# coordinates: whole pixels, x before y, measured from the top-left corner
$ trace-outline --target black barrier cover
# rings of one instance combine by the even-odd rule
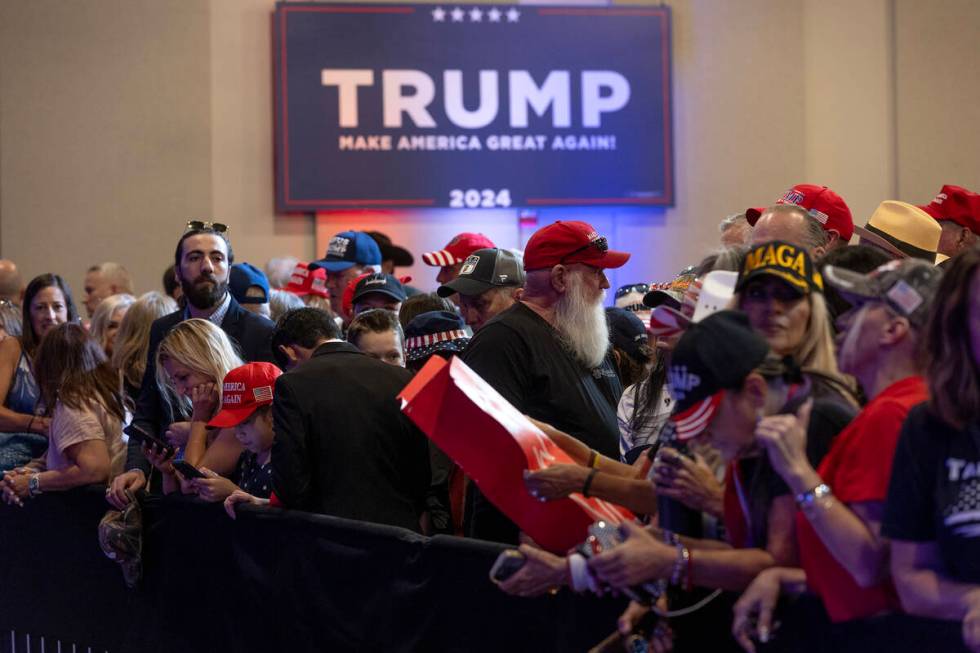
[[[28,650],[22,645],[30,633],[35,652],[43,635],[47,651],[56,651],[56,641],[95,651],[388,651],[584,651],[612,631],[624,601],[574,595],[566,590],[553,597],[521,599],[504,595],[487,580],[488,569],[503,546],[451,537],[425,538],[401,529],[291,511],[244,509],[234,522],[218,506],[177,499],[150,499],[145,503],[144,583],[136,592],[125,589],[117,564],[105,558],[97,543],[96,526],[107,508],[102,489],[88,489],[38,496],[22,509],[0,505],[0,652]]]

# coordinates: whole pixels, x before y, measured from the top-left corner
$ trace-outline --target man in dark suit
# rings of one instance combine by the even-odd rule
[[[156,355],[160,342],[173,327],[186,319],[197,318],[207,319],[219,326],[239,349],[246,362],[266,361],[274,363],[270,343],[273,325],[268,319],[246,311],[237,303],[228,290],[229,271],[234,256],[223,225],[208,223],[190,223],[177,245],[175,255],[175,275],[182,288],[186,304],[184,308],[156,320],[151,327],[148,360],[132,424],[160,438],[169,430],[180,431],[180,423],[176,422],[169,403],[162,400],[156,381]],[[107,493],[108,500],[119,508],[129,502],[124,491],[134,492],[145,487],[150,466],[140,448],[140,443],[133,438],[129,443],[126,472],[115,478]]]
[[[272,452],[273,491],[286,507],[420,530],[419,522],[430,480],[427,438],[401,413],[397,395],[413,376],[408,371],[367,356],[341,338],[340,328],[325,312],[310,308],[292,310],[281,318],[273,338],[277,352],[310,352],[309,359],[299,363],[276,381],[273,410],[276,437]]]

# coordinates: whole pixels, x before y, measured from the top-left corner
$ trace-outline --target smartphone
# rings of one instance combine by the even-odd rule
[[[168,455],[172,454],[175,450],[172,445],[158,437],[153,435],[135,423],[132,423],[123,430],[129,437],[145,443],[149,445],[154,445],[159,450],[168,452]]]
[[[197,468],[183,460],[178,461],[173,461],[172,465],[176,471],[180,472],[186,479],[203,479],[208,477]]]
[[[513,549],[508,549],[500,554],[496,560],[489,573],[491,580],[498,583],[505,581],[511,577],[525,565],[526,559],[524,555],[518,551]]]

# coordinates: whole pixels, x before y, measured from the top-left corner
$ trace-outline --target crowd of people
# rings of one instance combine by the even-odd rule
[[[461,233],[422,261],[439,269],[434,292],[422,292],[395,271],[415,258],[380,232],[345,231],[332,238],[322,260],[274,259],[261,268],[234,260],[229,227],[216,222],[188,221],[160,290],[137,296],[125,267],[109,261],[86,273],[83,318],[63,277],[48,272],[23,285],[13,261],[0,261],[0,485],[5,503],[27,508],[37,495],[100,483],[115,510],[138,504],[146,494],[180,494],[222,504],[233,519],[239,505],[276,506],[398,526],[421,533],[471,537],[509,544],[507,572],[495,575],[500,590],[521,598],[566,591],[622,594],[632,598],[612,640],[657,651],[741,650],[745,651],[930,650],[917,618],[962,622],[962,648],[980,652],[980,567],[970,562],[980,520],[980,194],[948,185],[926,206],[887,200],[859,227],[841,196],[825,187],[800,183],[767,207],[750,208],[721,221],[719,244],[673,278],[622,285],[607,309],[608,271],[630,260],[586,222],[560,221],[539,228],[520,252],[499,247],[481,234]],[[521,490],[544,502],[576,495],[604,499],[636,514],[597,546],[556,553],[539,547],[402,413],[398,395],[431,357],[458,357],[535,424],[572,460],[526,473]]]

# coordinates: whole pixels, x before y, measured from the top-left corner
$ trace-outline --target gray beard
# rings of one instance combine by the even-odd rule
[[[571,277],[572,281],[567,292],[555,304],[555,326],[562,344],[576,360],[590,370],[599,367],[605,358],[609,345],[608,326],[603,305],[605,293],[594,303],[587,297],[585,285],[579,278]]]

